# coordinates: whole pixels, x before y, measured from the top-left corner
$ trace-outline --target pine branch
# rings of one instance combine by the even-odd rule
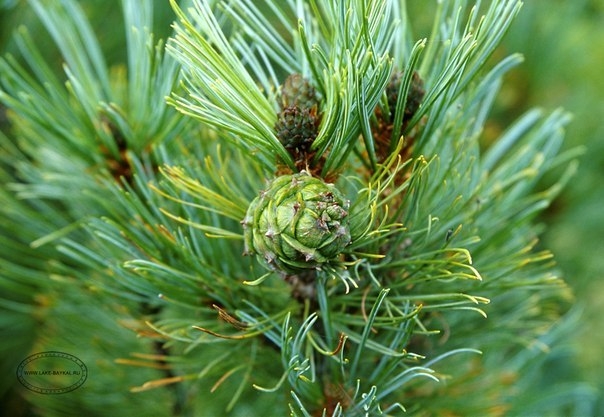
[[[522,61],[515,54],[490,67],[490,58],[519,10],[519,1],[495,0],[482,8],[463,1],[437,3],[431,36],[416,40],[405,4],[391,0],[220,2],[196,0],[186,10],[171,2],[178,19],[166,48],[152,36],[153,3],[123,0],[127,67],[108,69],[98,42],[77,3],[67,0],[50,5],[35,0],[33,6],[61,52],[65,73],[56,76],[24,29],[16,38],[22,60],[8,56],[0,61],[0,101],[8,107],[18,147],[2,137],[8,155],[2,175],[12,182],[3,213],[28,229],[22,240],[3,256],[2,266],[16,278],[0,282],[11,294],[0,302],[18,315],[38,314],[29,288],[47,293],[52,302],[46,322],[68,343],[93,345],[87,359],[110,357],[120,363],[120,388],[109,401],[112,412],[134,397],[136,408],[154,413],[266,412],[297,415],[425,414],[500,414],[513,399],[501,382],[507,357],[522,360],[522,350],[545,337],[570,296],[554,271],[551,254],[539,247],[535,217],[549,205],[572,173],[571,154],[558,155],[568,117],[564,112],[530,111],[508,129],[494,145],[483,151],[479,140],[505,73]],[[102,374],[80,398],[92,408],[115,371]],[[564,165],[569,167],[557,183],[543,187],[543,175]],[[18,258],[39,248],[39,263],[26,267]],[[46,399],[50,416],[69,411],[57,401]],[[97,335],[113,334],[119,322],[132,333],[121,330],[115,343]],[[55,285],[49,291],[42,283],[49,265]],[[58,342],[52,337],[38,340],[40,347]],[[133,380],[125,365],[143,372]],[[7,221],[0,225],[7,233],[15,228]],[[147,406],[153,392],[162,394]],[[66,317],[79,317],[69,326]]]

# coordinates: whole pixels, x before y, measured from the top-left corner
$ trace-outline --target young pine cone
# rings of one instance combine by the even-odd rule
[[[318,99],[315,88],[311,85],[309,81],[300,74],[290,74],[284,82],[281,88],[281,101],[282,109],[293,106],[309,109],[318,107]]]
[[[319,124],[320,120],[317,116],[315,108],[311,109],[295,106],[291,106],[285,108],[279,115],[278,119],[275,125],[275,129],[279,140],[290,153],[293,151],[305,152],[309,150],[310,146],[317,137]]]
[[[417,72],[413,72],[411,83],[404,110],[403,120],[403,124],[409,121],[417,111],[424,97],[425,93],[423,82]],[[393,74],[386,88],[386,92],[388,101],[388,105],[390,113],[390,121],[394,121],[396,107],[398,99],[399,91],[403,76],[403,72],[398,71]]]
[[[273,180],[266,191],[253,200],[242,223],[244,228],[245,254],[256,254],[259,260],[269,268],[289,275],[298,273],[311,269],[320,269],[321,265],[337,260],[339,256],[351,241],[348,213],[349,203],[334,186],[303,172],[298,174],[281,176]]]
[[[419,108],[424,97],[425,93],[422,80],[416,72],[413,72],[411,82],[403,112],[401,125],[395,127],[394,125],[396,108],[399,97],[399,93],[404,73],[399,70],[393,73],[385,91],[387,99],[388,108],[378,106],[375,111],[377,123],[374,126],[373,131],[376,153],[380,160],[384,160],[389,154],[394,146],[392,142],[394,129],[403,134],[409,123]],[[413,142],[413,134],[405,136],[405,147],[401,150],[401,154],[406,160],[409,156]],[[398,142],[398,137],[393,139]]]

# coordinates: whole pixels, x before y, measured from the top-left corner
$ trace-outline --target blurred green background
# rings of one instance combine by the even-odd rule
[[[568,127],[566,149],[582,148],[579,169],[560,198],[541,219],[546,226],[541,244],[555,252],[561,272],[575,293],[576,301],[562,326],[566,327],[556,353],[538,378],[545,390],[569,382],[585,382],[599,398],[595,410],[604,415],[604,326],[601,319],[604,315],[604,157],[604,0],[526,0],[522,11],[506,38],[499,53],[503,56],[513,52],[521,52],[525,57],[525,63],[507,75],[493,115],[492,130],[496,133],[529,108],[542,107],[549,111],[561,106],[574,115],[573,123]],[[120,25],[107,24],[113,19],[121,20],[119,1],[87,0],[81,2],[101,40],[109,61],[118,62],[124,58]],[[27,24],[32,34],[43,33],[22,0],[0,0],[0,52],[12,51],[11,34],[19,24]],[[172,17],[167,0],[157,0],[156,31],[165,39]],[[50,46],[46,50],[58,70],[61,64]],[[428,0],[410,0],[412,8],[422,7],[414,3]],[[7,122],[0,108],[0,126]]]
[[[550,109],[562,106],[575,116],[567,131],[566,148],[583,147],[578,171],[559,200],[551,207],[542,220],[548,225],[542,243],[555,253],[561,272],[570,286],[574,289],[576,300],[575,308],[580,314],[567,342],[572,355],[567,358],[570,365],[576,366],[576,378],[592,384],[599,390],[599,416],[604,412],[602,397],[604,390],[604,280],[604,191],[604,0],[527,0],[523,9],[506,40],[505,47],[511,51],[521,51],[525,56],[525,64],[509,75],[502,96],[508,116],[513,116],[530,107],[538,106]]]

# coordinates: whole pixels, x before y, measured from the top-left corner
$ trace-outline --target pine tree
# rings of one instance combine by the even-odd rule
[[[5,371],[9,374],[26,352],[63,351],[77,355],[90,369],[83,387],[61,396],[35,394],[6,379],[2,393],[18,392],[39,416],[90,415],[291,415],[298,416],[415,415],[506,415],[531,410],[526,377],[555,338],[553,327],[572,299],[555,271],[551,254],[539,246],[536,216],[549,205],[573,172],[572,153],[559,154],[567,113],[530,110],[491,143],[484,130],[504,74],[522,61],[517,53],[497,61],[493,54],[522,5],[516,0],[501,0],[474,5],[462,0],[412,7],[396,0],[306,1],[193,1],[188,7],[171,2],[177,21],[166,43],[153,37],[153,1],[122,0],[127,59],[123,65],[109,65],[89,21],[75,0],[29,2],[60,52],[64,72],[58,74],[25,28],[14,35],[18,53],[0,59],[0,100],[7,110],[7,134],[2,136],[2,260],[2,295]],[[414,25],[428,13],[433,16],[431,33],[423,39],[414,35]],[[577,399],[571,390],[556,394],[565,407]],[[544,174],[554,172],[560,179],[553,184],[543,183]]]

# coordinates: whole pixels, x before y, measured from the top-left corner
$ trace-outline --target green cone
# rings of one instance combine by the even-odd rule
[[[295,106],[285,108],[279,115],[275,125],[275,129],[279,140],[289,152],[296,149],[303,151],[307,151],[317,136],[319,126],[319,119],[315,111],[307,108],[302,108]]]
[[[334,186],[303,172],[298,174],[281,176],[272,181],[267,190],[253,200],[242,223],[244,227],[245,254],[257,254],[259,259],[270,268],[286,274],[292,274],[309,269],[320,269],[321,265],[337,260],[341,253],[351,241],[348,213],[349,202]]]
[[[281,93],[282,109],[293,106],[309,109],[318,107],[319,101],[315,88],[311,85],[309,81],[300,74],[290,74],[283,83]]]
[[[412,75],[410,90],[408,94],[403,117],[403,122],[409,121],[418,110],[425,95],[424,84],[418,73],[414,72]],[[404,72],[400,71],[396,71],[392,75],[389,83],[386,88],[389,108],[391,113],[389,118],[394,119],[394,112],[396,108],[400,86],[403,78]]]

